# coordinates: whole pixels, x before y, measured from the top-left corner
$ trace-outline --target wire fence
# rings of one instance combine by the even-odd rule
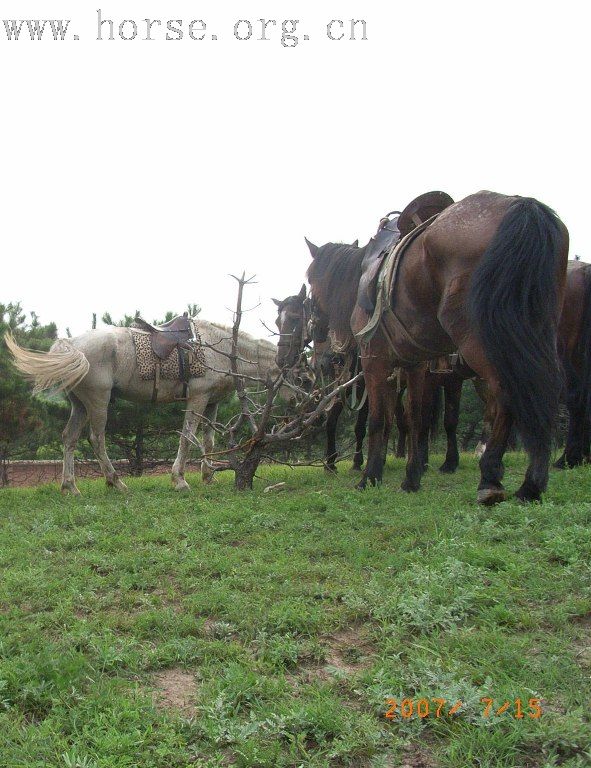
[[[62,462],[58,460],[18,460],[7,463],[4,468],[7,481],[7,487],[26,487],[61,481],[62,471]],[[86,479],[97,479],[103,477],[98,461],[94,460],[75,460],[75,477]],[[145,462],[142,474],[147,475],[165,474],[171,471],[172,462],[168,460],[152,460]],[[133,466],[125,459],[112,462],[119,474],[123,476],[138,475]],[[187,462],[187,470],[192,471],[199,471],[202,463],[197,460]]]

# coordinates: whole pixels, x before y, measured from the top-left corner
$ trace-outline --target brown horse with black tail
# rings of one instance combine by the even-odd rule
[[[417,233],[404,251],[400,249],[394,277],[387,289],[388,304],[371,339],[365,342],[363,334],[371,314],[355,303],[355,291],[361,277],[362,252],[352,252],[339,274],[327,268],[333,244],[311,249],[313,261],[308,270],[313,300],[322,311],[337,318],[340,341],[361,340],[361,354],[370,406],[368,461],[360,487],[382,481],[384,426],[391,410],[390,376],[394,368],[404,368],[408,383],[407,407],[410,414],[409,456],[403,490],[418,490],[423,469],[418,442],[426,361],[458,350],[469,367],[486,383],[494,404],[493,430],[480,464],[479,503],[491,504],[505,499],[502,461],[512,424],[517,426],[530,459],[524,482],[516,493],[520,500],[537,500],[546,488],[552,436],[561,384],[561,372],[557,352],[557,328],[562,304],[568,255],[568,231],[553,211],[533,198],[510,197],[482,191],[448,207],[428,226]],[[351,318],[346,311],[355,305]]]
[[[584,460],[589,458],[589,445],[591,437],[591,265],[573,260],[568,266],[564,305],[560,321],[558,339],[559,351],[566,377],[566,402],[569,414],[569,423],[565,451],[555,465],[557,468],[572,467],[582,464]]]

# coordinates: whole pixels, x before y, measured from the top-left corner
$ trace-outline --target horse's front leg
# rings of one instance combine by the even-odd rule
[[[328,414],[326,422],[326,446],[325,469],[336,474],[336,462],[338,455],[336,445],[336,434],[338,422],[343,409],[343,404],[341,400],[337,399],[332,406]]]
[[[177,455],[172,468],[172,475],[171,479],[175,491],[180,491],[190,490],[190,487],[185,479],[185,469],[191,446],[194,443],[196,430],[207,405],[207,397],[203,396],[197,396],[188,401],[184,421],[183,428],[181,433]]]
[[[404,391],[402,388],[398,393],[396,400],[395,413],[398,434],[395,454],[397,458],[404,458],[406,454],[407,428],[403,401]]]
[[[419,435],[422,425],[422,404],[424,383],[426,367],[422,365],[418,367],[407,370],[407,421],[409,429],[408,452],[408,458],[406,470],[406,476],[401,486],[404,491],[418,491],[420,486],[420,479],[423,472],[423,460],[419,445]]]
[[[423,385],[423,391],[421,399],[421,412],[418,439],[418,450],[420,458],[421,468],[421,475],[427,470],[429,459],[429,444],[431,429],[435,427],[434,423],[436,400],[439,386],[437,376],[430,374],[425,374]]]
[[[365,489],[368,481],[372,486],[379,485],[382,481],[384,461],[383,463],[384,449],[383,444],[386,421],[386,412],[387,404],[386,400],[389,395],[389,386],[386,380],[386,372],[382,376],[371,373],[365,369],[365,385],[368,391],[369,411],[369,424],[368,455],[366,467],[361,480],[356,487],[361,490]]]
[[[441,473],[452,473],[457,470],[459,463],[459,454],[457,442],[457,429],[459,421],[459,414],[463,380],[453,372],[444,387],[445,397],[444,426],[447,439],[447,448],[445,460],[439,470]]]
[[[362,469],[363,461],[363,442],[365,438],[367,430],[367,425],[369,409],[369,403],[367,397],[362,407],[358,412],[355,427],[356,448],[353,461],[353,470],[359,471]]]
[[[105,443],[105,430],[107,419],[108,406],[112,390],[108,389],[96,391],[88,402],[84,402],[89,415],[90,427],[90,440],[106,480],[107,486],[122,491],[128,491],[127,486],[120,478],[107,455]]]
[[[385,395],[385,413],[384,424],[383,447],[383,453],[382,458],[384,467],[386,466],[387,456],[390,438],[395,417],[396,402],[397,396],[396,390],[392,387],[389,387]]]

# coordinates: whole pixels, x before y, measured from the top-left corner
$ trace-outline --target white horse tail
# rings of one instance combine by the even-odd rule
[[[90,364],[84,353],[76,349],[66,340],[58,340],[48,353],[21,348],[10,333],[5,333],[4,340],[12,356],[15,367],[35,384],[33,392],[38,393],[51,388],[61,391],[72,390],[84,379],[89,370]]]

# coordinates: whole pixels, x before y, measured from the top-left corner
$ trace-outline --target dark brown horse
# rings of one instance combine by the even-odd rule
[[[303,285],[300,293],[281,300],[272,299],[278,308],[276,323],[279,333],[277,363],[280,368],[292,368],[298,363],[310,338],[308,337],[309,303],[306,297],[306,286]],[[347,378],[353,378],[360,369],[359,355],[348,359],[331,351],[329,344],[315,344],[312,359],[312,367],[317,379],[329,383],[342,375],[342,367],[346,365],[349,369]],[[355,436],[356,444],[352,468],[360,471],[363,464],[363,442],[366,434],[368,413],[369,408],[363,381],[361,381],[345,395],[347,399],[354,399],[353,408],[356,412]],[[325,467],[329,470],[335,472],[338,455],[336,444],[336,435],[339,419],[345,407],[344,398],[338,398],[327,413],[325,429],[326,435]]]
[[[569,414],[569,423],[565,451],[555,465],[559,468],[578,466],[589,457],[589,445],[591,434],[591,264],[573,261],[568,266],[564,305],[560,320],[558,340],[560,354],[566,377],[566,402]]]
[[[382,481],[384,427],[392,407],[388,381],[394,367],[404,368],[408,382],[407,407],[410,415],[409,456],[403,490],[418,491],[423,468],[418,444],[426,361],[458,350],[469,367],[486,383],[495,408],[492,432],[480,464],[481,474],[477,501],[488,504],[506,499],[502,461],[512,423],[518,428],[530,460],[525,479],[516,495],[521,500],[537,500],[546,488],[552,436],[561,384],[561,372],[557,352],[557,328],[562,304],[568,255],[568,231],[551,209],[534,199],[506,196],[482,191],[450,206],[414,237],[400,258],[388,291],[388,304],[371,339],[363,343],[361,356],[370,403],[369,456],[360,487]],[[328,318],[341,346],[361,339],[371,314],[356,303],[356,288],[360,281],[364,249],[350,249],[337,272],[330,257],[337,245],[329,244],[320,248],[310,245],[313,261],[307,272],[314,303]]]

